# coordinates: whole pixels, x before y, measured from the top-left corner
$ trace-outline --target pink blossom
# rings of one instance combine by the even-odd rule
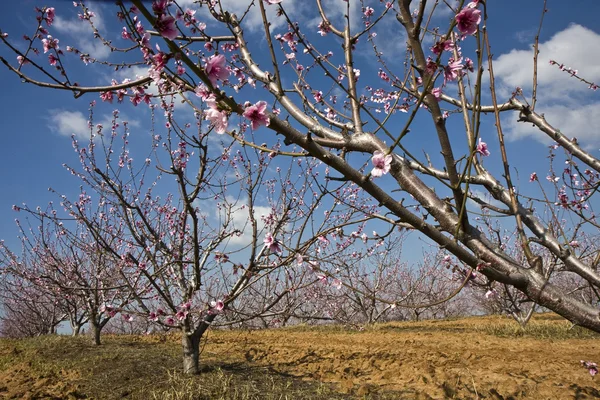
[[[203,101],[205,101],[210,97],[211,93],[208,89],[204,84],[200,84],[195,90],[195,92],[196,96],[200,97]]]
[[[125,39],[133,40],[133,38],[129,32],[128,31],[127,27],[123,27],[121,35],[122,38]]]
[[[226,59],[224,55],[215,55],[208,59],[205,65],[205,71],[209,79],[214,86],[216,86],[218,80],[225,80],[230,76],[230,71],[226,67]]]
[[[326,116],[329,119],[335,119],[336,117],[336,115],[335,110],[334,110],[330,108],[325,108]]]
[[[464,68],[471,72],[474,72],[474,65],[473,61],[469,58],[468,57],[465,59],[465,63]]]
[[[54,39],[51,35],[48,35],[47,38],[42,39],[43,49],[44,49],[44,53],[47,53],[50,49],[55,48],[53,49],[58,49],[59,47],[58,45],[59,41],[58,39]]]
[[[442,89],[440,88],[433,88],[431,92],[434,97],[435,97],[438,102],[441,100],[442,93]]]
[[[55,66],[58,60],[53,54],[49,54],[48,58],[51,66]]]
[[[321,36],[325,36],[327,33],[331,32],[331,28],[330,28],[329,24],[324,21],[322,21],[318,26],[319,29],[318,32]]]
[[[364,10],[364,15],[368,17],[372,16],[374,12],[374,9],[370,7],[366,7]]]
[[[438,66],[429,56],[427,59],[426,69],[426,73],[429,75],[434,75],[437,70]]]
[[[20,55],[18,57],[17,55],[17,60],[19,64],[19,65],[23,65],[31,63],[27,60],[27,59]]]
[[[379,69],[378,74],[379,77],[383,80],[387,82],[391,81],[390,80],[389,76],[381,69]]]
[[[445,40],[443,41],[438,41],[431,49],[431,50],[434,54],[439,55],[444,51],[450,51],[454,49],[454,43],[450,40]]]
[[[284,0],[263,0],[267,3],[271,5],[278,4],[282,2]]]
[[[533,172],[530,176],[529,182],[533,182],[538,180],[538,177],[536,172]]]
[[[490,154],[487,144],[480,139],[482,138],[479,138],[479,141],[476,148],[477,153],[481,154],[483,156],[489,156]]]
[[[213,310],[211,311],[218,313],[222,312],[225,306],[223,301],[221,300],[217,300],[215,301],[211,301],[210,306],[211,306]]]
[[[166,38],[170,40],[174,40],[178,35],[178,31],[176,27],[176,21],[174,17],[169,15],[163,14],[156,20],[156,28],[161,35]]]
[[[205,119],[209,121],[215,130],[218,134],[222,134],[226,132],[228,125],[228,116],[227,112],[219,109],[216,103],[214,96],[210,96],[206,101],[206,102],[210,109],[204,110]]]
[[[335,289],[340,290],[342,288],[342,284],[341,280],[337,279],[334,279],[331,284]]]
[[[581,360],[580,362],[583,367],[588,369],[588,373],[589,372],[591,376],[595,376],[598,372],[597,364],[594,362]]]
[[[385,174],[387,174],[390,170],[392,159],[392,155],[386,155],[378,150],[373,153],[372,162],[374,166],[370,174],[374,177],[380,177]]]
[[[152,6],[153,12],[157,15],[161,15],[166,13],[167,5],[167,0],[158,0],[153,2]]]
[[[260,101],[246,108],[243,114],[243,116],[251,121],[251,125],[253,130],[258,129],[261,125],[269,126],[270,122],[269,116],[265,113],[267,105],[266,101]]]
[[[448,66],[444,67],[444,83],[455,80],[458,78],[458,74],[463,71],[462,59],[460,59],[456,61],[450,60]]]
[[[55,17],[55,8],[53,7],[51,7],[46,9],[46,22],[48,26],[51,26]]]
[[[481,21],[481,11],[474,8],[466,7],[458,13],[455,17],[457,23],[457,27],[460,33],[464,35],[472,35],[476,33],[479,25]]]
[[[266,234],[263,242],[264,242],[265,246],[269,248],[270,252],[275,253],[279,253],[281,252],[281,248],[279,243],[273,236],[270,232]]]

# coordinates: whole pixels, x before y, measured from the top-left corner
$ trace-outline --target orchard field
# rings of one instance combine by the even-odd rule
[[[0,341],[0,397],[10,399],[58,398],[140,399],[431,399],[455,398],[460,399],[588,399],[600,397],[598,383],[580,364],[580,360],[595,359],[600,352],[597,334],[571,326],[568,322],[553,314],[539,314],[521,331],[513,321],[497,316],[381,324],[359,330],[333,326],[283,328],[270,330],[252,330],[210,331],[202,347],[200,375],[191,377],[181,374],[179,338],[175,335],[129,336],[107,334],[103,346],[94,346],[87,337],[46,336],[32,339]]]
[[[560,1],[412,0],[76,0],[12,1],[0,16],[0,114],[1,124],[0,174],[0,338],[0,361],[0,397],[18,399],[403,399],[532,399],[599,398],[598,377],[600,318],[600,99],[600,41],[598,0]],[[116,334],[150,332],[142,337]]]

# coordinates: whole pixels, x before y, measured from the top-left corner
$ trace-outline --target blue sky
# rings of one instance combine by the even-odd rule
[[[69,196],[77,195],[79,182],[62,167],[63,162],[77,167],[77,158],[72,148],[70,134],[75,133],[83,134],[89,101],[100,99],[94,93],[75,100],[71,93],[39,88],[22,82],[4,66],[0,64],[0,79],[3,85],[0,107],[2,145],[0,151],[0,238],[15,245],[18,232],[13,220],[18,216],[11,210],[12,205],[26,203],[32,207],[59,200],[48,190],[49,186]],[[550,57],[578,70],[582,76],[597,83],[600,79],[600,24],[597,19],[600,12],[600,3],[594,0],[579,0],[572,2],[549,0],[541,37],[540,72],[540,100],[538,111],[547,113],[547,117],[570,136],[575,136],[596,156],[600,147],[600,92],[594,93],[548,64]],[[528,94],[531,87],[531,44],[539,23],[542,1],[488,1],[490,18],[488,27],[493,48],[500,98],[506,100],[515,86],[521,86]],[[22,34],[33,34],[34,6],[55,6],[58,18],[51,32],[61,40],[60,45],[72,44],[112,60],[119,57],[108,53],[94,43],[85,27],[80,26],[71,1],[51,1],[24,0],[17,2],[8,2],[0,16],[0,28],[19,46],[23,46]],[[536,170],[542,179],[547,171],[547,143],[526,126],[516,123],[516,114],[504,118],[506,134],[510,141],[509,155],[518,162],[521,185],[527,185],[529,173]],[[125,45],[120,37],[121,24],[115,20],[113,2],[92,3],[88,6],[98,14],[99,25],[117,45]],[[73,63],[74,71],[83,83],[98,84],[110,82],[110,70]],[[131,121],[132,133],[149,131],[149,111],[141,107],[133,108],[128,104],[122,107],[123,116]],[[375,84],[366,77],[376,71],[377,66],[366,56],[357,59],[364,84]],[[486,119],[481,133],[493,154],[495,131],[490,119]],[[402,46],[402,40],[384,40],[386,32],[380,32],[380,44],[385,51],[394,52],[394,46]],[[301,16],[305,9],[289,0],[282,3],[297,13],[303,22],[315,24],[316,19]],[[413,149],[427,150],[427,142],[413,133],[409,139]],[[430,122],[421,117],[412,131],[426,130],[431,135]],[[0,46],[0,55],[15,65],[15,55],[5,46]],[[100,121],[105,120],[113,106],[99,105],[97,114]],[[499,170],[499,157],[486,158],[486,166],[493,170]],[[445,29],[450,15],[442,12],[434,21]],[[334,11],[341,0],[330,0],[325,3]],[[460,119],[450,124],[462,135]],[[239,0],[231,3],[237,10],[248,2]],[[248,35],[261,39],[250,30]],[[43,65],[46,59],[43,55],[39,60]]]

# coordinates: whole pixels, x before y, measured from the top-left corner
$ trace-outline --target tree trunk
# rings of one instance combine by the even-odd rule
[[[199,374],[199,352],[201,333],[199,332],[195,332],[192,334],[186,334],[186,332],[182,332],[182,339],[183,361],[183,369],[185,374]]]
[[[79,324],[74,325],[72,324],[72,337],[79,336],[81,329],[81,325]]]
[[[92,329],[93,340],[95,345],[101,345],[101,338],[100,340],[101,329],[100,325],[96,322],[95,318],[91,318],[90,320],[90,324]]]

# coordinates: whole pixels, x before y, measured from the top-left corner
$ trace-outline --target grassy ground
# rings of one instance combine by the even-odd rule
[[[51,336],[24,340],[0,340],[0,398],[27,399],[261,399],[305,399],[494,398],[600,398],[597,384],[577,362],[584,357],[600,362],[599,335],[573,327],[558,317],[546,314],[537,316],[524,331],[508,319],[497,317],[473,318],[449,321],[430,321],[376,325],[361,331],[347,330],[342,327],[297,327],[266,331],[211,331],[201,356],[202,374],[190,377],[181,374],[179,336],[104,336],[102,346],[94,346],[88,337]]]
[[[203,366],[201,375],[189,377],[181,374],[181,356],[177,338],[172,336],[152,337],[118,336],[104,336],[103,346],[94,346],[87,337],[50,336],[23,340],[0,340],[0,398],[101,399],[210,399],[320,399],[334,399],[343,398],[331,385],[305,381],[271,370],[267,367],[253,366],[231,361],[217,355],[205,356],[202,361]]]

